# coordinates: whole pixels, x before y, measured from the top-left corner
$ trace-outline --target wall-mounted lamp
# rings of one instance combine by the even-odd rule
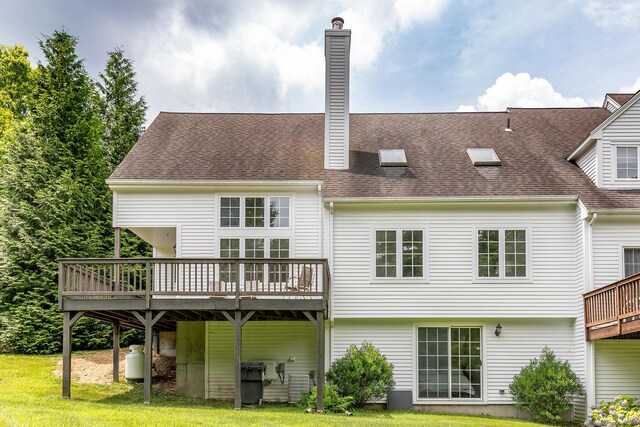
[[[500,323],[498,323],[495,329],[495,334],[496,336],[500,336],[501,333],[503,328]]]

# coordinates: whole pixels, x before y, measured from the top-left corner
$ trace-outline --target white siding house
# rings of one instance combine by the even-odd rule
[[[239,408],[240,361],[283,363],[284,375],[265,384],[264,400],[289,401],[289,376],[317,378],[352,345],[370,341],[393,363],[397,391],[411,392],[414,408],[519,416],[508,389],[514,375],[546,346],[571,365],[586,386],[587,395],[575,402],[575,417],[584,417],[590,404],[624,393],[640,396],[640,320],[637,316],[638,297],[597,297],[625,286],[640,286],[640,212],[640,95],[611,95],[605,108],[519,108],[483,113],[349,114],[349,61],[351,33],[337,19],[325,34],[327,83],[325,114],[217,114],[161,113],[107,182],[114,191],[113,226],[133,231],[153,246],[155,258],[183,258],[188,265],[207,259],[219,269],[200,296],[192,285],[190,305],[162,324],[175,333],[180,392],[212,399],[234,399]],[[380,151],[402,149],[406,164],[382,165]],[[490,163],[472,162],[468,152],[480,148],[493,152]],[[322,277],[318,268],[309,277],[302,266],[315,260],[330,273]],[[151,291],[146,289],[146,317],[163,316],[164,307],[151,312]],[[210,291],[221,283],[223,273],[236,294]],[[226,258],[234,258],[243,279],[225,269]],[[250,292],[266,284],[279,283],[277,293]],[[296,271],[277,272],[278,264],[300,262]],[[311,299],[306,278],[323,287]],[[594,320],[590,301],[596,301],[599,313],[615,312]],[[305,307],[315,302],[316,318]],[[160,274],[154,284],[170,282]],[[138,322],[138,312],[124,320]],[[631,314],[621,320],[623,307]],[[149,273],[152,260],[143,260]]]

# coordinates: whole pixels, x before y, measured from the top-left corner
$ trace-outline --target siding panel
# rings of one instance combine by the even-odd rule
[[[604,129],[602,133],[603,159],[603,186],[606,188],[615,188],[619,189],[630,188],[640,188],[640,180],[635,180],[630,182],[618,181],[614,180],[616,175],[614,160],[614,151],[617,143],[640,144],[640,102],[636,102],[621,115]]]
[[[591,180],[597,185],[597,150],[595,144],[591,149],[580,158],[577,162],[578,165]]]
[[[215,215],[215,195],[202,193],[194,194],[118,193],[117,200],[117,222],[114,226],[126,227],[131,226],[175,226],[179,224],[193,224],[197,223],[204,224],[211,223]]]
[[[418,326],[483,326],[484,353],[483,358],[483,366],[486,371],[486,403],[499,404],[513,404],[508,387],[515,374],[533,358],[539,357],[544,346],[549,346],[561,360],[568,360],[574,365],[573,337],[574,332],[572,319],[520,319],[506,320],[468,319],[464,321],[457,319],[425,320],[407,319],[402,320],[396,319],[335,319],[331,360],[341,357],[351,344],[359,345],[364,341],[372,342],[394,365],[394,375],[397,390],[414,390],[415,368],[414,360],[415,348],[413,331]],[[494,330],[498,321],[503,325],[503,331],[500,337],[495,337]]]
[[[340,318],[375,317],[389,318],[456,317],[462,318],[496,316],[521,317],[523,312],[532,317],[572,317],[576,315],[576,274],[577,268],[575,222],[575,205],[552,209],[541,207],[529,210],[458,209],[454,210],[419,208],[415,207],[395,210],[371,207],[367,209],[336,207],[334,217],[333,316]],[[474,282],[473,260],[474,228],[475,224],[514,225],[528,226],[531,231],[532,259],[532,280],[525,283],[506,280],[487,283]],[[375,228],[397,223],[428,226],[428,261],[429,283],[412,283],[403,280],[384,283],[372,281],[372,233]]]
[[[640,221],[631,219],[624,219],[620,218],[611,220],[607,219],[599,219],[593,225],[592,233],[593,245],[593,261],[594,289],[606,285],[618,280],[623,277],[622,260],[623,255],[622,251],[624,246],[631,246],[640,247]]]
[[[263,361],[272,360],[285,363],[285,383],[281,384],[277,379],[264,388],[264,400],[272,400],[288,401],[288,375],[305,375],[316,368],[316,337],[315,328],[309,321],[264,321],[254,322],[248,321],[243,328],[243,361]],[[208,370],[207,375],[208,397],[212,399],[233,399],[234,379],[234,330],[230,322],[208,322],[208,348],[206,349],[208,358]],[[290,358],[295,358],[295,362],[290,362]]]
[[[640,397],[640,365],[638,362],[640,359],[640,341],[636,340],[603,340],[595,343],[596,383],[596,402],[613,400],[617,395],[624,394],[630,395],[636,397]]]

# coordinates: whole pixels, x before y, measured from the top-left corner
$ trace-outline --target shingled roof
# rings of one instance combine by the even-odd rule
[[[344,171],[323,169],[324,114],[270,114],[160,113],[139,141],[112,175],[110,180],[317,180],[323,182],[323,196],[328,198],[357,197],[384,198],[389,197],[558,196],[578,195],[589,208],[640,208],[640,191],[619,191],[598,189],[578,167],[565,159],[591,131],[612,113],[603,108],[566,108],[522,109],[518,108],[500,112],[400,114],[350,114],[350,169]],[[378,162],[378,149],[403,148],[407,155],[409,167],[381,168]],[[473,166],[465,150],[475,148],[494,148],[503,166]],[[511,121],[512,132],[505,132],[508,117]]]

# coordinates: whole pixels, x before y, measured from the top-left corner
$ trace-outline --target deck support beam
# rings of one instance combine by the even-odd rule
[[[62,396],[65,399],[70,399],[71,373],[71,361],[72,339],[72,327],[80,317],[85,313],[82,311],[74,312],[66,311],[63,314],[63,361]]]
[[[222,311],[222,312],[226,319],[232,323],[235,329],[234,364],[234,409],[241,409],[242,407],[241,372],[242,356],[242,327],[255,313],[255,311],[251,311],[243,317],[241,310],[235,310],[233,316],[226,311]]]
[[[324,379],[325,375],[324,366],[325,342],[324,335],[325,334],[324,327],[324,311],[317,311],[314,316],[313,314],[307,311],[303,311],[303,313],[316,327],[316,345],[317,349],[316,358],[317,362],[316,371],[317,405],[317,413],[322,413],[324,409],[323,400]]]
[[[144,403],[148,405],[151,401],[152,381],[152,359],[153,327],[166,313],[166,311],[159,311],[154,318],[152,310],[146,310],[143,316],[135,310],[131,312],[145,328],[145,346],[144,353],[145,351],[144,372],[144,383],[143,387],[144,391]]]
[[[121,228],[119,227],[114,227],[114,258],[117,258],[116,259],[121,257]]]
[[[145,313],[145,346],[144,350],[145,354],[144,365],[144,404],[150,404],[151,400],[152,382],[152,346],[153,330],[152,317],[153,313],[148,309]]]
[[[317,354],[317,364],[316,373],[317,381],[316,385],[317,389],[317,412],[322,413],[324,409],[323,399],[324,381],[325,374],[324,369],[325,339],[324,341],[324,312],[319,310],[316,314]]]
[[[121,328],[120,322],[116,320],[113,323],[113,382],[119,382],[119,361],[120,339],[120,326]]]

